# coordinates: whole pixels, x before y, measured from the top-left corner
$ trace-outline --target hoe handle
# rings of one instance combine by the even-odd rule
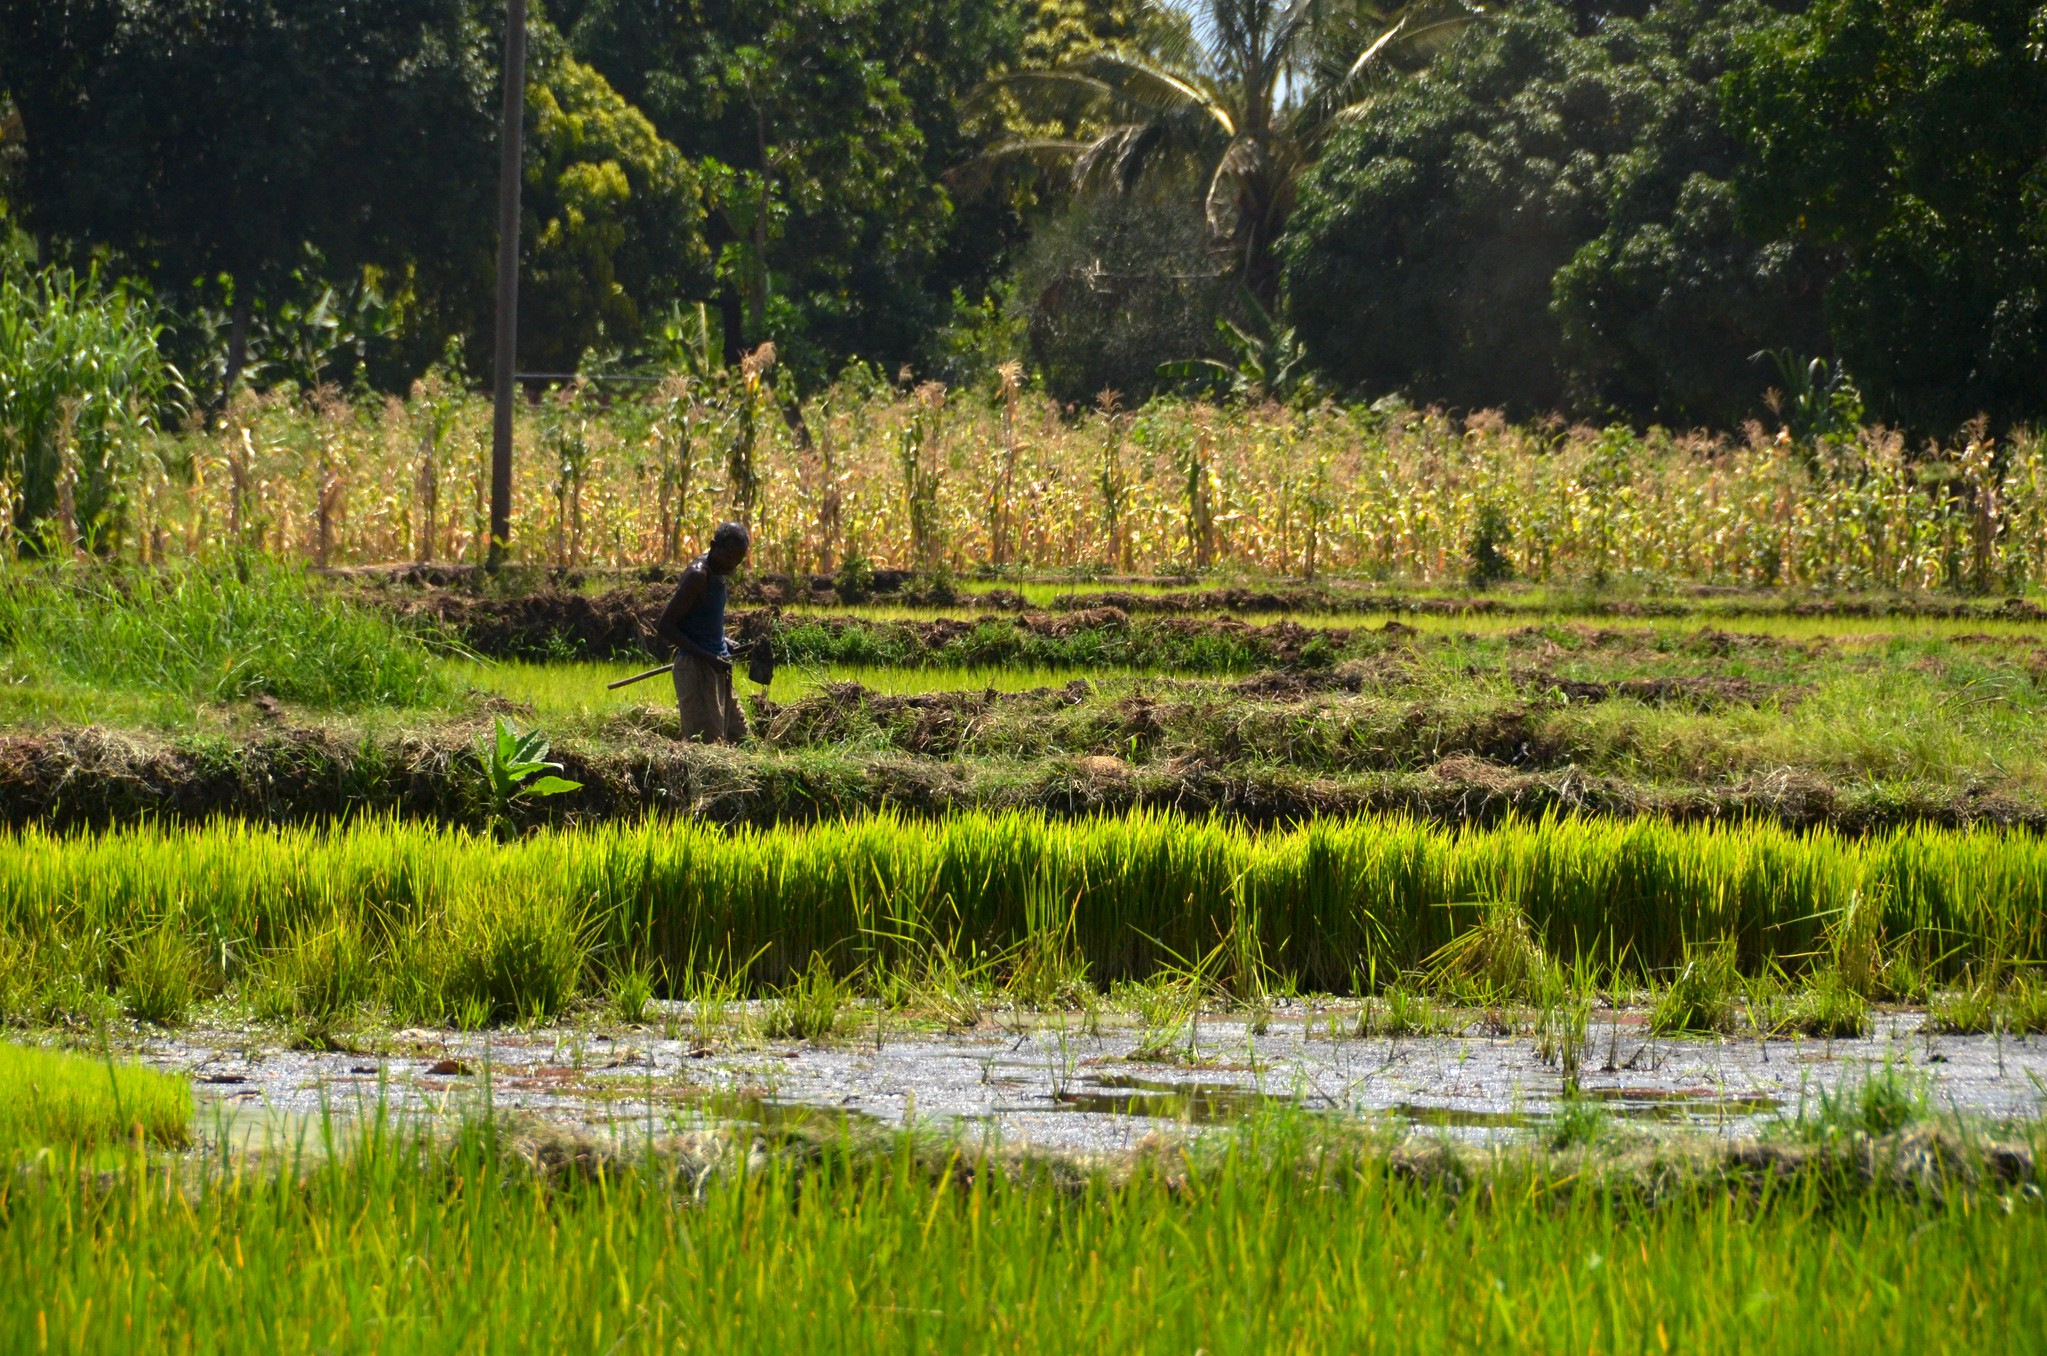
[[[637,683],[664,673],[671,672],[673,667],[672,663],[662,665],[638,674],[607,683],[607,689],[615,689]]]

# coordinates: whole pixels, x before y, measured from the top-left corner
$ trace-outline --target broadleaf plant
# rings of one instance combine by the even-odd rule
[[[562,764],[549,760],[550,744],[538,729],[521,734],[513,730],[502,717],[497,717],[493,737],[480,742],[479,760],[485,771],[493,805],[494,821],[501,829],[510,826],[513,803],[580,790],[583,783],[551,774],[562,771]]]

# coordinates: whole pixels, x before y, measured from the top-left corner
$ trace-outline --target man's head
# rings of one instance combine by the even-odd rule
[[[729,574],[745,560],[750,546],[750,534],[744,526],[735,522],[724,522],[715,531],[706,558],[708,569],[719,574]]]

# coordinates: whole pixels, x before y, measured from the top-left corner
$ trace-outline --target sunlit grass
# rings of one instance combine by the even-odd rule
[[[1153,979],[1184,957],[1214,957],[1220,983],[1345,993],[1415,968],[1474,922],[1457,904],[1493,899],[1523,914],[1530,935],[1561,961],[1620,966],[1635,978],[1663,972],[1712,939],[1739,940],[1744,970],[1803,972],[1826,947],[1832,920],[1860,899],[1879,910],[1883,943],[1935,958],[1948,976],[1991,963],[2032,966],[2047,949],[2047,843],[2024,831],[1909,829],[1855,837],[1754,823],[1722,828],[1573,818],[1458,832],[1395,818],[1354,818],[1279,832],[1152,812],[1074,820],[972,813],[925,820],[875,814],[788,828],[737,831],[670,818],[537,831],[509,842],[413,823],[354,821],[330,829],[136,826],[84,837],[29,830],[0,837],[0,991],[13,1018],[100,1010],[113,993],[153,1020],[176,1022],[170,1004],[150,999],[176,978],[184,1006],[218,995],[313,1019],[368,1002],[404,1020],[481,1022],[551,1014],[607,993],[620,967],[659,970],[675,986],[706,966],[749,964],[748,984],[782,985],[824,956],[838,974],[882,990],[890,975],[922,974],[934,952],[1010,956],[1057,921],[1062,949],[1086,962],[1094,983]]]
[[[1378,629],[1393,621],[1432,636],[1490,636],[1543,627],[1577,627],[1640,632],[1646,636],[1687,636],[1708,628],[1736,634],[1753,634],[1801,642],[1825,639],[1849,647],[1880,647],[1902,640],[1942,640],[1964,635],[2030,638],[2040,635],[2040,623],[2014,620],[1909,616],[1883,617],[1798,616],[1724,612],[1701,612],[1678,617],[1646,618],[1604,615],[1560,605],[1552,609],[1489,614],[1476,612],[1460,614],[1366,610],[1331,612],[1261,612],[1241,614],[1239,619],[1257,626],[1286,621],[1317,629]],[[876,622],[913,621],[1005,616],[965,606],[912,606],[877,601],[855,606],[785,607],[786,617],[847,616]],[[1055,595],[1072,591],[1063,586],[1046,592]],[[1181,615],[1225,615],[1222,611]]]
[[[185,1079],[151,1070],[124,1060],[112,1061],[0,1041],[0,1151],[43,1146],[92,1147],[129,1140],[138,1132],[152,1144],[174,1146],[186,1143],[193,1107],[191,1088]]]
[[[747,1170],[672,1173],[653,1163],[546,1176],[473,1129],[448,1149],[405,1132],[377,1133],[336,1159],[204,1178],[188,1189],[117,1174],[112,1187],[60,1173],[26,1179],[9,1191],[0,1242],[0,1329],[22,1351],[545,1351],[608,1352],[993,1351],[1032,1353],[1475,1351],[1616,1352],[2025,1351],[2047,1325],[2047,1288],[2037,1283],[2047,1217],[2036,1197],[1959,1187],[1904,1197],[1816,1167],[1745,1191],[1673,1174],[1649,1196],[1578,1181],[1571,1167],[1503,1166],[1484,1182],[1398,1171],[1382,1146],[1320,1145],[1278,1117],[1219,1148],[1175,1151],[1122,1176],[1107,1168],[1059,1171],[910,1143],[765,1144]]]
[[[491,694],[531,707],[534,717],[557,721],[584,719],[642,707],[670,710],[675,703],[672,682],[666,673],[620,689],[608,690],[605,684],[653,668],[652,661],[583,661],[536,663],[445,660],[440,667],[451,688]],[[734,688],[744,698],[763,692],[779,703],[797,700],[830,683],[856,682],[876,692],[892,695],[958,691],[1020,692],[1042,687],[1061,687],[1080,677],[1110,687],[1144,676],[1131,671],[1028,668],[935,668],[913,669],[866,666],[782,666],[771,685],[764,689],[747,679],[743,662],[735,667]]]

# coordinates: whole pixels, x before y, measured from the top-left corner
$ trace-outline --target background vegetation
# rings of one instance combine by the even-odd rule
[[[854,359],[960,385],[1010,362],[1065,405],[1114,389],[1129,408],[1161,388],[1308,402],[1318,394],[1732,431],[1749,417],[1798,427],[1816,380],[1840,419],[1869,415],[1920,438],[1948,439],[1979,413],[2000,433],[2039,416],[2047,63],[2036,8],[2019,0],[1913,4],[1903,0],[1511,0],[1479,14],[1448,0],[1203,0],[1190,6],[1081,0],[780,0],[768,5],[560,0],[536,10],[527,113],[524,369],[609,375],[726,368],[773,342],[788,395],[816,395]],[[14,268],[93,265],[152,297],[190,408],[217,411],[237,383],[402,391],[439,360],[457,385],[487,369],[497,7],[483,0],[380,0],[341,11],[174,0],[10,0],[0,8],[0,202]]]

